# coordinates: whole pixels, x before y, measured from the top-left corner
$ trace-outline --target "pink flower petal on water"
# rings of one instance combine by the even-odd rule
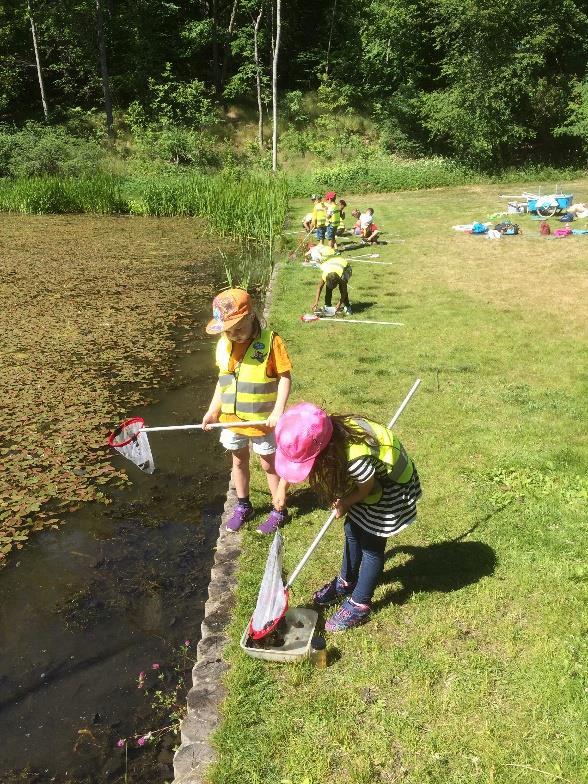
[[[126,739],[119,739],[116,744],[117,747],[120,748],[124,747],[126,743]]]
[[[151,666],[151,667],[153,670],[157,670],[160,669],[160,664],[158,663],[153,663]]]
[[[138,746],[142,746],[145,744],[146,740],[145,736],[141,737],[137,740],[137,744]]]
[[[186,640],[185,639],[184,644],[186,647],[190,646],[190,642],[191,642],[190,640]]]

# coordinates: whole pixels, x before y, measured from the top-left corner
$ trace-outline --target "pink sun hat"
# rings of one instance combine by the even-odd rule
[[[310,473],[317,457],[329,443],[333,430],[331,419],[323,409],[310,403],[303,402],[290,407],[280,418],[275,429],[277,448],[275,455],[275,468],[277,474],[288,482],[295,483],[304,481]]]

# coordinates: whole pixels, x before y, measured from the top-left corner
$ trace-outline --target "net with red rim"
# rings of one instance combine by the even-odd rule
[[[267,636],[275,629],[284,616],[288,608],[288,594],[282,578],[282,561],[283,539],[280,533],[277,531],[269,551],[264,573],[261,583],[256,607],[249,624],[249,636],[257,641]]]
[[[108,438],[108,442],[116,451],[139,467],[144,472],[151,474],[155,470],[154,462],[147,434],[143,430],[145,423],[141,417],[133,417],[122,422]]]

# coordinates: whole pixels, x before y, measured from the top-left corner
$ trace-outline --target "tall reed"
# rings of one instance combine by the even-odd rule
[[[37,177],[24,179],[0,179],[0,211],[34,214],[85,213],[108,214],[128,211],[126,202],[122,195],[119,181],[112,177],[101,175],[93,177],[74,178],[52,177]]]
[[[213,176],[194,175],[185,177],[153,180],[148,183],[143,195],[145,214],[163,216],[182,215],[203,217],[222,236],[253,240],[260,239],[269,240],[280,233],[284,224],[289,195],[285,178],[265,175],[250,176],[223,173]]]

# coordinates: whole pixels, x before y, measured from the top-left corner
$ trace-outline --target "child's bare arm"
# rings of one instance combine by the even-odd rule
[[[312,310],[315,310],[318,306],[318,305],[320,298],[321,293],[324,286],[324,282],[321,278],[321,280],[317,289],[317,290],[314,303],[312,305]]]
[[[336,511],[336,517],[340,518],[344,516],[352,505],[360,502],[370,494],[373,489],[376,479],[375,474],[365,482],[361,483],[357,483],[356,489],[342,498],[335,500],[333,507]]]
[[[221,393],[219,384],[217,383],[213,396],[207,411],[203,417],[202,421],[203,429],[207,430],[210,424],[218,422],[221,409]]]
[[[271,427],[275,427],[279,418],[283,413],[287,402],[291,387],[291,375],[289,371],[279,375],[277,395],[276,401],[273,409],[266,421],[267,426]]]

